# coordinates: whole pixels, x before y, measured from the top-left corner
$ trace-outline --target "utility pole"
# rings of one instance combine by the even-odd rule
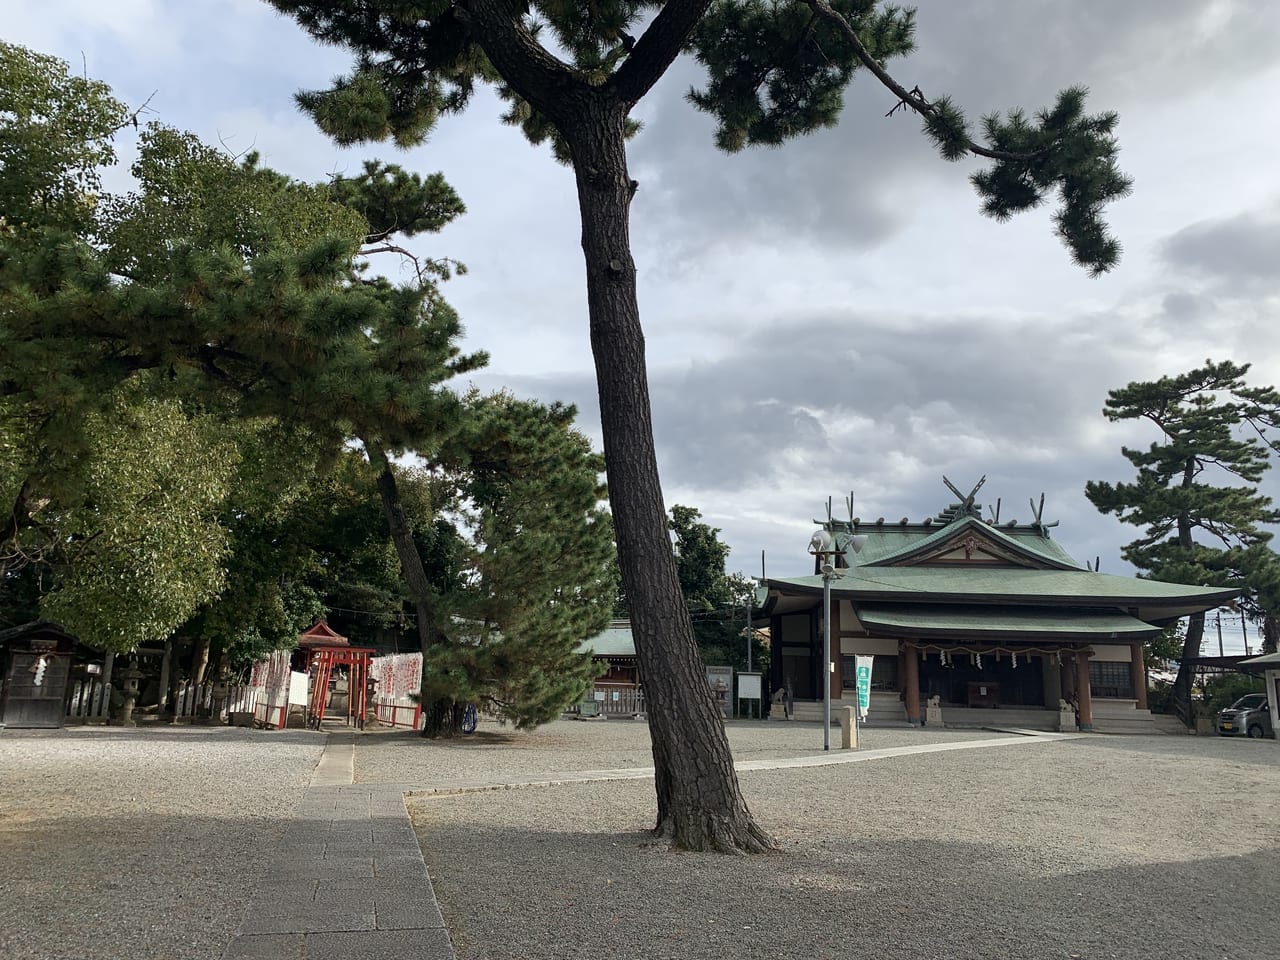
[[[1219,653],[1220,657],[1225,655],[1224,653],[1222,627],[1221,620],[1220,612],[1215,615],[1219,647]]]

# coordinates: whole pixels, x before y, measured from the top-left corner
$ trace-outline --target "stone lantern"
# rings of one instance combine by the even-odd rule
[[[136,661],[132,661],[128,667],[120,674],[123,698],[119,718],[114,725],[129,727],[137,725],[132,717],[139,693],[139,682],[143,675]]]

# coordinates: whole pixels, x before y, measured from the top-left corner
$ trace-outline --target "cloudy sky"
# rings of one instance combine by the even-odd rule
[[[757,575],[764,549],[770,576],[802,572],[812,519],[852,490],[858,516],[923,519],[950,501],[942,476],[967,489],[985,474],[984,504],[1002,498],[1002,519],[1031,519],[1027,501],[1043,492],[1060,541],[1081,561],[1099,556],[1103,572],[1126,572],[1118,552],[1137,532],[1095,512],[1082,493],[1086,480],[1130,478],[1119,448],[1156,439],[1139,424],[1108,424],[1100,412],[1109,388],[1191,369],[1208,357],[1252,363],[1254,383],[1280,383],[1280,334],[1272,321],[1280,296],[1280,126],[1273,121],[1280,90],[1280,6],[1265,0],[967,0],[919,0],[918,51],[890,69],[932,98],[947,93],[972,116],[1019,106],[1037,110],[1069,84],[1089,85],[1093,110],[1118,110],[1122,166],[1135,180],[1134,193],[1109,212],[1126,252],[1118,269],[1098,280],[1074,266],[1052,233],[1049,208],[1001,225],[982,217],[966,178],[973,165],[942,162],[909,116],[884,117],[894,99],[868,76],[855,79],[840,126],[780,148],[723,156],[712,147],[712,124],[682,97],[700,79],[696,63],[679,62],[636,111],[646,126],[629,151],[636,193],[632,228],[666,501],[696,506],[732,547],[730,568]],[[345,53],[313,44],[296,25],[257,0],[46,0],[6,6],[3,38],[66,58],[135,106],[151,95],[152,116],[307,180],[357,170],[365,157],[391,158],[418,172],[443,171],[463,197],[469,214],[417,248],[464,261],[471,271],[446,289],[467,324],[467,347],[489,350],[493,361],[476,384],[579,404],[583,429],[599,440],[574,189],[570,172],[496,120],[500,106],[486,93],[463,116],[445,119],[427,145],[399,154],[389,146],[337,149],[294,109],[294,90],[321,87],[349,65]]]

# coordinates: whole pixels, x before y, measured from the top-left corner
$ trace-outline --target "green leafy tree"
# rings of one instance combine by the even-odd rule
[[[64,62],[0,40],[0,229],[11,235],[22,235],[51,226],[74,231],[92,222],[102,169],[115,162],[113,135],[130,119],[126,106],[114,98],[105,84],[70,74]]]
[[[423,179],[386,165],[368,165],[362,175],[316,186],[297,183],[258,166],[253,156],[238,162],[181,133],[153,124],[140,135],[134,192],[114,197],[97,193],[101,167],[114,161],[110,138],[129,118],[105,87],[71,77],[65,63],[5,44],[0,50],[6,85],[0,105],[1,209],[22,213],[0,231],[0,491],[8,505],[0,531],[0,571],[7,577],[65,543],[40,514],[68,517],[92,503],[85,471],[94,458],[112,458],[90,429],[124,390],[139,403],[177,398],[192,418],[245,422],[269,419],[304,439],[306,463],[293,462],[300,480],[359,436],[377,459],[387,447],[436,442],[450,431],[457,400],[438,386],[451,375],[484,360],[482,354],[463,358],[454,344],[461,326],[433,282],[458,265],[418,261],[419,282],[403,288],[364,275],[362,256],[387,246],[393,224],[404,234],[437,227],[462,211],[461,202],[439,175]],[[239,477],[238,502],[226,506],[227,522],[260,516],[245,500],[281,496],[286,488],[262,471]],[[244,624],[246,638],[279,634],[286,620],[284,598],[265,588],[253,609],[274,615],[272,625]],[[52,117],[59,124],[57,149],[45,149]],[[98,574],[125,566],[103,563]],[[257,494],[244,484],[265,482]]]
[[[747,656],[745,639],[747,604],[754,593],[754,584],[744,576],[728,574],[725,569],[730,547],[719,539],[720,530],[702,522],[700,512],[694,508],[677,504],[670,508],[670,528],[673,534],[677,569],[683,595],[692,620],[695,638],[704,663],[731,666],[740,670],[747,669]],[[752,664],[757,670],[763,662],[764,649],[752,633]]]
[[[1136,382],[1110,392],[1103,413],[1111,421],[1144,419],[1157,428],[1162,438],[1145,449],[1122,448],[1122,453],[1138,472],[1131,483],[1088,482],[1085,496],[1102,512],[1144,529],[1144,534],[1124,547],[1121,555],[1144,575],[1167,582],[1248,588],[1251,573],[1260,577],[1269,567],[1266,545],[1273,535],[1262,526],[1280,521],[1280,511],[1255,487],[1270,464],[1270,447],[1264,433],[1280,411],[1280,395],[1270,388],[1250,388],[1243,379],[1250,366],[1206,361],[1204,366],[1184,374],[1148,382]],[[1190,616],[1172,696],[1175,708],[1190,722],[1194,663],[1203,642],[1204,613]]]
[[[315,444],[306,435],[271,420],[231,421],[226,428],[234,435],[240,458],[229,493],[218,514],[228,537],[225,584],[217,596],[201,607],[178,631],[179,638],[192,641],[190,676],[199,683],[211,658],[239,671],[274,650],[295,646],[298,634],[326,613],[326,594],[316,583],[328,569],[345,569],[356,531],[366,540],[376,535],[378,515],[374,506],[374,533],[356,525],[363,516],[354,519],[347,531],[339,524],[323,525],[310,522],[312,515],[327,514],[346,520],[346,502],[331,494],[343,486],[350,459],[364,460],[351,452],[342,453],[330,471],[318,471]],[[369,501],[369,488],[362,499]]]
[[[868,0],[784,0],[766,5],[755,0],[612,0],[591,4],[369,0],[268,0],[322,43],[345,46],[355,53],[354,70],[327,90],[301,93],[297,102],[339,143],[390,139],[403,147],[423,141],[441,115],[464,110],[478,82],[494,83],[510,105],[505,122],[519,124],[532,143],[550,142],[558,158],[572,165],[578,193],[592,349],[595,358],[611,503],[625,590],[649,700],[658,812],[656,832],[687,848],[744,851],[770,850],[774,843],[753,820],[741,795],[724,732],[708,693],[671,553],[655,455],[629,224],[629,204],[638,185],[628,173],[625,143],[638,129],[630,114],[681,53],[691,53],[707,70],[706,84],[689,95],[694,106],[715,116],[722,149],[777,143],[838,122],[845,86],[863,67],[917,115],[946,160],[979,155],[993,163],[972,178],[987,214],[1000,219],[1039,205],[1055,190],[1060,203],[1055,225],[1075,260],[1095,274],[1113,266],[1120,250],[1101,219],[1105,203],[1128,192],[1129,182],[1116,168],[1115,114],[1087,115],[1083,88],[1065,90],[1052,107],[1030,117],[1020,111],[983,119],[984,144],[974,140],[962,111],[945,96],[930,100],[893,79],[883,64],[913,47],[914,13]]]
[[[237,456],[236,449],[211,421],[188,418],[177,403],[122,397],[113,409],[93,415],[85,428],[90,445],[81,480],[84,497],[65,512],[52,505],[44,521],[47,534],[59,544],[49,563],[54,586],[41,598],[41,614],[60,622],[86,642],[101,649],[122,652],[168,636],[223,585],[227,535],[217,515],[228,494]]]

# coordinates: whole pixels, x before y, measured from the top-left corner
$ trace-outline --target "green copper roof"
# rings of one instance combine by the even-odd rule
[[[1006,634],[1021,639],[1086,639],[1099,642],[1111,641],[1126,642],[1143,639],[1158,634],[1160,629],[1128,615],[1111,612],[1094,612],[1008,607],[914,606],[859,606],[857,613],[860,621],[875,633],[888,635],[903,634],[920,638],[936,633],[959,638],[967,634],[998,635]]]
[[[1025,557],[1029,562],[1079,570],[1086,569],[1038,527],[1022,526],[1013,527],[992,525],[974,517],[965,517],[944,525],[857,523],[835,533],[839,547],[846,550],[846,559],[850,566],[878,565],[899,562],[938,546],[952,538],[958,538],[970,533],[985,537],[1008,552]],[[866,536],[867,540],[861,552],[855,553],[846,547],[852,533]]]
[[[584,641],[579,647],[580,652],[590,651],[597,657],[634,657],[636,653],[634,641],[629,621],[614,621],[609,628],[600,634]]]
[[[1050,570],[958,565],[896,567],[860,566],[840,571],[844,575],[833,582],[832,592],[841,596],[852,596],[865,602],[880,599],[927,602],[975,600],[1003,602],[1030,600],[1039,604],[1054,603],[1129,606],[1144,605],[1195,606],[1205,610],[1237,596],[1238,590],[1191,586],[1077,570]],[[823,585],[821,575],[768,579],[768,585],[783,592],[821,592]]]

